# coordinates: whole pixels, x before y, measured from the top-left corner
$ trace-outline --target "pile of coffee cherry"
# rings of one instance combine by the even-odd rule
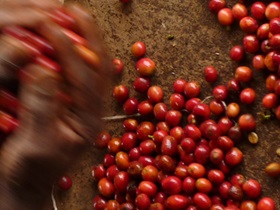
[[[252,58],[250,66],[240,65],[235,69],[235,77],[223,84],[216,85],[212,91],[212,95],[206,98],[200,98],[201,92],[200,84],[195,81],[187,81],[183,78],[176,79],[173,83],[173,91],[169,93],[163,91],[162,87],[151,83],[151,77],[156,73],[156,64],[151,58],[145,57],[146,49],[145,43],[140,41],[133,44],[130,52],[137,58],[135,68],[139,75],[132,84],[134,91],[142,94],[141,99],[133,96],[128,86],[122,83],[114,87],[113,96],[117,102],[123,106],[123,112],[119,119],[123,118],[123,133],[119,136],[111,136],[109,132],[105,131],[100,134],[96,141],[96,147],[107,151],[102,163],[93,166],[92,174],[100,194],[93,198],[93,208],[97,210],[102,209],[137,209],[141,210],[170,209],[194,210],[199,209],[224,210],[265,210],[273,210],[278,209],[273,199],[261,194],[261,185],[257,180],[238,174],[231,175],[232,169],[243,161],[243,152],[238,148],[238,144],[247,139],[253,144],[258,143],[258,136],[255,131],[257,124],[255,119],[257,115],[243,112],[242,105],[252,104],[256,98],[256,91],[249,84],[253,77],[253,71],[264,71],[269,72],[266,82],[267,93],[263,97],[262,104],[269,114],[262,114],[267,119],[275,118],[280,120],[280,106],[279,102],[280,86],[280,53],[280,3],[274,2],[267,4],[258,1],[248,7],[241,1],[229,8],[224,0],[209,0],[209,10],[217,15],[218,22],[225,26],[226,30],[230,30],[230,26],[237,23],[245,35],[240,45],[233,46],[229,53],[231,59],[239,63]],[[213,84],[219,76],[218,70],[213,66],[206,66],[202,72],[206,81]],[[267,165],[265,171],[269,176],[276,177],[280,176],[280,164],[275,162]],[[114,60],[116,74],[121,74],[124,66],[120,59]]]

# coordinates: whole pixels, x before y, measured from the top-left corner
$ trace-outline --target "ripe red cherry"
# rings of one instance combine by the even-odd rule
[[[206,178],[198,178],[196,181],[195,185],[197,190],[199,190],[197,191],[203,193],[207,194],[211,192],[213,187],[212,183]]]
[[[158,179],[157,178],[159,171],[155,166],[151,165],[148,165],[146,166],[142,169],[141,174],[143,180],[148,181],[154,182]]]
[[[107,168],[106,174],[106,178],[108,178],[108,180],[113,182],[115,175],[120,171],[116,165],[111,165],[111,166]]]
[[[160,103],[155,104],[153,110],[154,115],[155,117],[158,121],[162,121],[165,120],[165,117],[168,110],[168,106],[164,103],[162,102],[158,102]]]
[[[190,138],[187,137],[183,139],[182,140],[180,143],[181,148],[187,153],[189,153],[193,152],[196,146],[196,144],[194,140]]]
[[[115,87],[114,86],[113,95],[114,97],[117,101],[122,102],[123,102],[128,98],[129,94],[129,89],[124,85],[119,85]]]
[[[147,195],[151,198],[152,198],[156,195],[158,187],[157,186],[157,185],[150,181],[141,181],[138,186],[139,193],[143,193]]]
[[[144,56],[146,52],[146,46],[144,42],[138,41],[136,42],[132,45],[131,50],[132,54],[137,58]]]
[[[107,199],[100,195],[96,195],[93,199],[93,208],[96,210],[103,210],[107,207],[106,206]]]
[[[233,24],[234,20],[233,14],[231,9],[227,8],[222,8],[224,9],[219,10],[218,15],[218,20],[221,25],[225,26],[229,26]]]
[[[240,3],[236,3],[232,8],[232,11],[234,19],[239,20],[240,20],[248,15],[248,11],[246,6],[245,5]]]
[[[141,93],[145,93],[147,91],[151,84],[150,79],[146,77],[137,77],[134,81],[133,86],[134,90]]]
[[[211,200],[207,194],[201,193],[196,193],[193,198],[193,201],[196,206],[200,209],[210,209],[210,208],[212,204]]]
[[[139,146],[141,154],[144,155],[151,155],[155,152],[156,148],[155,142],[153,140],[147,139],[143,141],[142,141]]]
[[[235,78],[230,80],[227,82],[227,87],[228,91],[232,92],[233,93],[239,92],[240,88],[240,82]]]
[[[271,109],[277,106],[278,100],[278,96],[274,93],[269,93],[267,94],[263,97],[262,102],[263,106],[268,109]]]
[[[174,110],[170,110],[166,112],[165,121],[168,125],[172,127],[177,126],[180,124],[182,117],[182,113],[180,111]]]
[[[204,166],[202,164],[196,163],[192,163],[190,164],[189,165],[188,172],[190,176],[197,179],[197,178],[201,178],[202,177],[206,174],[206,170]]]
[[[162,188],[164,192],[170,195],[180,194],[179,193],[181,192],[182,188],[182,182],[178,177],[174,176],[169,176],[165,178],[164,178],[161,183]]]
[[[226,164],[230,165],[231,166],[235,166],[241,163],[243,159],[243,153],[238,148],[234,147],[228,151],[225,155],[225,160]]]
[[[110,200],[106,203],[106,207],[105,210],[110,210],[108,209],[113,210],[118,210],[120,205],[118,201],[114,200]]]
[[[202,135],[202,134],[199,128],[196,126],[192,124],[189,124],[185,126],[184,129],[184,130],[186,137],[188,137],[192,139],[197,142],[198,141],[201,139]]]
[[[225,110],[225,108],[222,102],[217,100],[212,100],[209,105],[210,110],[213,114],[217,116],[223,114]]]
[[[256,2],[254,3],[253,3],[250,9],[251,11],[251,16],[257,20],[261,20],[265,18],[265,14],[266,6],[263,2]]]
[[[231,49],[229,54],[231,59],[234,61],[239,61],[243,60],[244,56],[245,56],[245,52],[243,47],[240,45],[235,45],[237,46],[233,46]]]
[[[162,141],[161,148],[161,154],[165,155],[174,156],[176,153],[177,155],[177,146],[178,146],[177,142],[174,137],[173,137],[169,135],[168,135],[164,137]]]
[[[260,183],[256,180],[252,179],[248,179],[250,180],[245,181],[243,185],[242,184],[242,188],[244,192],[249,199],[253,199],[258,198],[261,194],[261,187]]]
[[[164,93],[163,92],[162,88],[159,86],[152,86],[148,88],[147,95],[148,99],[153,103],[157,103],[162,101]]]
[[[278,2],[273,2],[269,4],[268,4],[265,11],[265,15],[268,20],[270,20],[274,18],[279,17],[280,13],[280,3]]]
[[[251,88],[246,88],[242,90],[240,94],[240,99],[242,103],[247,104],[251,104],[255,101],[256,95],[255,90]]]
[[[106,168],[107,168],[115,164],[115,159],[114,155],[113,155],[109,153],[105,154],[105,155],[103,159],[103,163]]]
[[[72,186],[72,179],[67,175],[63,175],[65,176],[60,177],[57,182],[57,186],[62,190],[67,190],[71,188]]]
[[[206,164],[209,162],[210,150],[210,149],[208,145],[198,145],[195,150],[194,152],[194,156],[197,163],[200,163],[205,165]]]
[[[190,98],[194,98],[198,96],[200,93],[200,86],[197,82],[193,81],[191,82],[187,82],[184,89],[184,93],[186,96],[186,97]]]
[[[270,33],[274,35],[277,34],[279,34],[280,32],[280,18],[276,17],[278,18],[274,18],[270,20],[269,25]]]
[[[110,154],[115,154],[119,151],[121,150],[121,138],[115,137],[113,137],[108,143],[108,150]]]
[[[172,195],[167,198],[165,202],[165,207],[168,209],[175,209],[182,210],[186,209],[186,208],[188,205],[188,201],[187,197],[179,194],[177,195]]]
[[[136,130],[138,126],[138,122],[137,120],[132,118],[127,118],[129,119],[125,119],[123,122],[123,126],[124,130],[128,132],[131,131],[136,131]]]
[[[216,184],[220,184],[224,181],[225,177],[224,173],[220,170],[216,169],[212,169],[208,172],[207,177],[211,183]]]
[[[175,139],[178,144],[182,141],[181,140],[185,137],[184,129],[180,126],[176,126],[171,129],[169,134]]]
[[[228,199],[229,197],[229,190],[231,187],[232,186],[230,182],[226,181],[224,181],[221,185],[220,183],[219,190],[218,188],[220,196],[225,199]]]
[[[234,185],[242,187],[242,185],[243,185],[245,181],[245,177],[241,174],[235,174],[231,177],[230,182],[233,186]]]
[[[114,73],[118,75],[122,73],[124,68],[124,64],[123,63],[120,59],[116,58],[114,59],[113,60],[113,69]]]
[[[218,165],[224,158],[224,152],[219,148],[215,148],[211,150],[210,155],[209,157],[211,162],[216,165]]]
[[[184,92],[184,88],[187,82],[186,80],[182,79],[177,79],[173,84],[173,89],[175,93],[182,93]]]
[[[138,106],[139,102],[136,98],[128,98],[123,105],[123,109],[124,111],[127,115],[131,115],[137,113]]]
[[[117,153],[115,157],[116,164],[119,169],[122,170],[127,170],[129,166],[129,162],[130,162],[128,154],[125,152],[121,151]]]
[[[219,11],[220,10],[225,7],[226,7],[226,1],[224,0],[210,0],[209,4],[208,5],[209,10],[214,13],[218,13]]]
[[[122,136],[122,144],[121,142],[122,146],[122,149],[126,151],[128,151],[134,148],[138,142],[137,135],[136,136],[135,132],[125,132]]]
[[[253,57],[252,64],[255,70],[260,71],[265,69],[266,67],[265,68],[264,58],[266,58],[262,55],[256,55]]]
[[[153,104],[148,100],[143,100],[145,101],[141,101],[138,105],[138,108],[137,109],[139,114],[143,116],[145,116],[149,115],[153,113]]]
[[[152,136],[155,130],[155,128],[154,124],[149,121],[144,121],[142,122],[141,122],[137,128],[136,134],[137,134],[138,139],[143,140],[141,141],[148,139],[151,134]]]
[[[210,109],[208,105],[204,103],[199,103],[193,107],[192,114],[193,114],[200,120],[204,120],[209,119],[211,113]]]
[[[128,172],[124,171],[121,171],[117,173],[114,177],[114,181],[113,181],[115,189],[119,192],[124,193],[126,192],[128,184],[129,184],[129,176]]]
[[[188,175],[188,167],[183,163],[181,164],[179,166],[179,163],[175,170],[174,175],[178,177],[178,178],[182,180],[183,179],[187,177]]]
[[[193,107],[201,102],[201,99],[197,98],[192,98],[188,100],[187,100],[185,104],[185,109],[190,113],[192,113],[193,109]]]
[[[115,192],[115,188],[113,183],[107,178],[101,178],[103,179],[99,180],[98,185],[98,189],[101,195],[107,198],[111,198],[114,194]]]
[[[240,116],[238,120],[238,124],[241,130],[250,132],[251,131],[255,130],[256,124],[255,118],[250,114],[244,114]]]
[[[169,103],[172,109],[179,110],[180,110],[184,107],[185,103],[185,100],[183,95],[179,93],[174,93],[170,96],[169,101]]]
[[[95,181],[99,181],[102,178],[106,176],[106,169],[103,164],[98,164],[97,166],[93,166],[92,169],[92,176]]]
[[[135,199],[135,204],[137,208],[137,209],[142,210],[144,210],[149,209],[149,208],[151,204],[151,200],[148,195],[144,194],[145,193],[141,193],[137,195]]]
[[[255,54],[260,48],[260,43],[256,35],[245,35],[243,39],[243,46],[246,52],[247,51],[248,53]]]
[[[278,209],[276,207],[276,205],[273,199],[268,197],[265,197],[261,198],[258,202],[257,206],[257,210],[265,209],[268,210],[274,210]]]
[[[216,100],[222,101],[226,99],[228,95],[228,91],[226,86],[223,85],[219,85],[215,87],[214,88],[212,93]]]
[[[149,58],[141,58],[141,59],[137,61],[136,65],[136,69],[137,71],[140,75],[141,76],[151,76],[155,73],[156,69],[156,66],[153,60]]]
[[[240,20],[239,25],[242,31],[249,34],[249,33],[251,34],[256,32],[258,28],[258,22],[253,18],[249,16],[248,16],[246,17],[245,17]]]
[[[240,206],[240,209],[243,210],[256,210],[257,209],[257,205],[254,201],[246,200],[242,202]]]
[[[206,66],[204,69],[204,76],[206,81],[211,83],[216,81],[218,77],[218,73],[217,69],[213,66]]]
[[[109,132],[105,131],[101,132],[100,132],[97,137],[95,141],[94,140],[94,144],[97,148],[102,149],[103,149],[107,147],[108,143],[111,140],[111,136]]]
[[[220,129],[221,133],[221,135],[224,135],[228,133],[229,129],[233,126],[233,122],[227,117],[223,117],[218,121],[218,125]]]
[[[261,25],[260,25],[257,31],[257,35],[258,39],[263,40],[268,39],[270,30],[269,29],[269,23],[265,23]]]
[[[253,73],[253,72],[249,67],[245,66],[239,66],[235,71],[235,77],[238,81],[243,82],[248,82],[252,79]]]

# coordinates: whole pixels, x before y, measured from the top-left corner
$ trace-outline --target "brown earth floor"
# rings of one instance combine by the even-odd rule
[[[104,33],[104,39],[110,50],[113,57],[121,58],[126,66],[121,80],[115,81],[113,85],[123,83],[131,87],[133,80],[137,75],[134,65],[135,61],[131,56],[130,49],[133,42],[140,40],[147,44],[147,57],[151,57],[157,64],[157,74],[152,78],[152,82],[163,87],[167,94],[164,99],[167,100],[174,80],[178,78],[184,78],[188,80],[197,80],[203,88],[202,98],[211,94],[211,86],[203,80],[202,73],[205,65],[213,65],[220,71],[220,78],[217,84],[223,84],[234,76],[234,71],[238,64],[231,61],[228,55],[229,50],[233,45],[241,44],[243,34],[236,25],[229,31],[219,25],[215,15],[210,13],[207,6],[209,0],[199,0],[195,1],[189,0],[132,0],[131,4],[124,6],[117,0],[66,0],[66,2],[77,2],[88,8],[96,18]],[[263,187],[263,196],[272,196],[276,201],[280,210],[280,180],[269,178],[264,172],[265,165],[272,161],[280,161],[275,152],[276,148],[280,147],[279,138],[279,122],[273,121],[262,123],[258,117],[257,132],[259,136],[259,143],[253,146],[245,140],[240,146],[244,153],[244,162],[235,170],[242,173],[248,178],[258,179]],[[73,168],[70,174],[73,179],[73,187],[67,192],[56,192],[56,196],[59,210],[92,210],[92,199],[96,192],[96,183],[92,182],[91,171],[91,166],[101,161],[103,153],[92,150],[83,157],[81,162]],[[254,80],[249,84],[257,90],[257,100],[253,106],[245,107],[249,112],[256,113],[263,109],[260,105],[262,96],[266,91],[264,85],[265,78],[263,73],[255,73]],[[107,115],[110,116],[122,113],[119,107],[110,99],[103,105],[108,107]],[[107,124],[107,129],[113,135],[120,135],[122,130],[120,121]],[[174,40],[168,40],[167,35],[174,35]],[[229,6],[238,1],[229,1]],[[138,95],[131,90],[131,95]],[[248,61],[247,65],[251,65]]]

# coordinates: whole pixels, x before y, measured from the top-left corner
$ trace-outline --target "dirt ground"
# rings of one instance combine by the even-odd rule
[[[117,0],[66,0],[66,2],[77,2],[89,9],[95,17],[103,32],[105,41],[113,57],[121,58],[125,65],[124,73],[121,79],[115,80],[112,86],[120,83],[127,84],[131,89],[133,80],[137,75],[134,65],[135,61],[130,52],[131,44],[139,40],[146,42],[147,52],[146,56],[151,58],[156,62],[157,68],[156,74],[152,79],[152,83],[161,86],[167,93],[171,93],[172,84],[176,78],[184,78],[189,81],[194,80],[198,81],[203,89],[202,98],[211,94],[211,86],[203,80],[202,73],[205,65],[213,65],[220,71],[220,77],[217,84],[225,84],[233,75],[237,64],[231,61],[228,55],[229,50],[233,45],[241,44],[243,34],[235,24],[229,32],[219,25],[215,15],[208,10],[208,0],[199,0],[195,1],[187,0],[132,0],[131,4],[125,6]],[[264,172],[265,165],[272,161],[280,161],[275,152],[276,148],[280,147],[279,138],[279,122],[271,121],[264,123],[258,118],[257,132],[259,136],[259,141],[258,145],[252,145],[245,140],[239,145],[244,153],[244,161],[235,171],[243,174],[248,178],[258,179],[263,186],[262,196],[273,196],[280,210],[280,179],[269,178]],[[101,161],[103,152],[92,149],[91,152],[85,154],[81,161],[69,173],[73,179],[73,186],[68,192],[55,192],[59,210],[92,210],[92,199],[96,193],[96,183],[92,182],[91,171],[91,166]],[[249,84],[257,90],[257,101],[251,106],[245,107],[249,112],[256,113],[264,109],[260,106],[262,97],[266,92],[264,83],[265,75],[255,71],[254,80]],[[111,116],[121,113],[120,108],[109,98],[104,105],[108,108],[107,115]],[[122,132],[121,121],[107,123],[106,128],[113,135],[118,135]],[[227,1],[230,6],[238,1]],[[166,39],[170,35],[175,37],[171,40]],[[136,94],[132,89],[131,94]],[[166,94],[165,100],[169,98]],[[250,63],[244,63],[250,66]]]

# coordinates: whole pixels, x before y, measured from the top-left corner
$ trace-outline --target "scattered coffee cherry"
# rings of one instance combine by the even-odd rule
[[[135,56],[137,58],[144,56],[146,52],[146,46],[144,42],[138,41],[134,43],[131,48],[131,51],[134,57]]]
[[[239,21],[240,20],[248,15],[248,10],[247,8],[244,4],[240,3],[236,3],[234,6],[233,4],[232,11],[234,19]]]
[[[243,47],[240,45],[235,45],[237,46],[233,46],[230,51],[229,55],[232,60],[235,61],[239,61],[243,60],[245,56],[245,52]]]
[[[257,20],[263,20],[265,17],[266,6],[263,2],[257,1],[259,2],[254,2],[251,6],[250,10],[252,17],[256,19]]]
[[[272,20],[271,19],[279,17],[280,13],[280,3],[278,2],[273,2],[269,4],[268,4],[265,11],[265,15],[268,20]]]
[[[254,199],[259,197],[261,193],[261,187],[260,183],[256,180],[252,179],[248,179],[250,180],[245,181],[243,185],[242,184],[242,188],[247,197],[251,199]]]
[[[234,17],[231,9],[229,8],[223,8],[219,10],[218,15],[218,20],[220,24],[224,26],[228,26],[232,25],[234,21]]]
[[[240,101],[245,104],[251,104],[255,101],[256,95],[256,94],[253,88],[246,88],[242,90],[240,94]]]
[[[123,61],[117,58],[116,58],[114,59],[113,60],[113,70],[115,74],[119,75],[123,72],[124,66],[123,62],[121,62]]]
[[[216,68],[212,66],[206,66],[204,69],[204,76],[206,81],[211,83],[216,81],[218,77],[218,72]]]
[[[268,197],[263,197],[265,198],[261,198],[258,203],[257,206],[257,210],[261,210],[263,209],[270,210],[274,210],[278,209],[276,207],[276,205],[273,199]]]
[[[268,164],[265,168],[265,170],[266,174],[267,174],[272,177],[278,177],[280,174],[280,164],[276,162],[275,162]]]
[[[57,182],[57,185],[60,189],[65,191],[66,190],[70,189],[72,186],[72,179],[67,175],[63,175],[65,176],[60,177]]]
[[[147,76],[147,77],[151,76],[155,73],[156,69],[156,66],[153,60],[149,58],[141,58],[141,59],[137,61],[136,65],[136,69],[137,71],[140,75],[141,76],[145,76],[143,77]]]
[[[218,13],[220,10],[226,7],[226,1],[224,0],[210,0],[208,6],[210,11],[214,13]]]

